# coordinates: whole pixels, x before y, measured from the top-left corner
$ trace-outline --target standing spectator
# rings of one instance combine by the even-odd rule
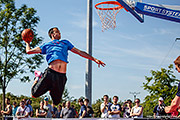
[[[81,107],[79,112],[79,116],[80,120],[81,118],[85,118],[86,117],[87,109],[85,105],[84,104],[83,99],[80,98],[78,101],[78,102]]]
[[[55,118],[56,118],[58,111],[54,104],[52,102],[51,106],[52,104],[53,112],[52,117]]]
[[[94,112],[91,106],[87,105],[89,104],[89,99],[85,99],[84,101],[84,105],[85,105],[87,109],[87,113],[86,116],[89,117],[94,117]]]
[[[8,98],[5,99],[6,106],[5,111],[1,110],[1,114],[4,115],[5,119],[6,120],[12,120],[14,118],[8,116],[12,116],[12,107],[10,103],[10,99]]]
[[[28,107],[26,106],[25,105],[24,101],[22,101],[21,100],[20,105],[17,109],[16,115],[18,119],[25,118],[29,117],[29,111],[30,111]]]
[[[143,108],[144,107],[140,106],[140,99],[137,98],[135,101],[135,105],[132,109],[130,115],[131,117],[136,118],[143,118]]]
[[[63,102],[62,105],[62,110],[66,107],[66,105],[65,107],[66,102]]]
[[[48,110],[49,109],[44,109],[43,105],[44,107],[44,101],[41,101],[40,104],[40,108],[36,109],[36,117],[41,118],[45,118],[47,114]]]
[[[56,117],[59,118],[60,118],[60,115],[62,110],[62,106],[60,105],[58,105],[58,112]]]
[[[100,107],[101,111],[102,115],[101,113],[101,118],[108,118],[108,107],[112,104],[108,102],[109,100],[109,99],[108,95],[104,95],[103,98],[104,102],[102,103]]]
[[[61,118],[75,118],[76,114],[76,113],[72,107],[70,107],[70,101],[68,101],[66,102],[66,106],[63,110],[62,108],[62,111],[60,115]]]
[[[47,118],[52,118],[53,111],[53,107],[49,104],[48,103],[48,99],[49,101],[48,97],[45,97],[44,100],[44,109],[48,109]]]
[[[118,102],[118,96],[114,96],[113,99],[113,104],[111,104],[108,108],[109,119],[110,118],[120,118],[121,107],[120,104],[116,103]]]
[[[12,113],[14,117],[16,114],[17,109],[18,107],[16,102],[13,102]]]
[[[158,101],[158,105],[156,105],[153,111],[154,115],[154,118],[161,118],[161,117],[166,115],[165,111],[165,107],[164,100],[161,96]]]
[[[31,118],[33,115],[33,109],[31,105],[31,100],[29,98],[26,102],[26,106],[29,107],[30,110],[29,115]]]
[[[122,110],[124,113],[123,114],[123,118],[131,118],[130,114],[132,107],[132,102],[129,98],[123,105]]]
[[[74,105],[72,105],[72,107],[74,110],[76,114],[75,118],[78,118],[79,116],[77,111],[76,110]]]

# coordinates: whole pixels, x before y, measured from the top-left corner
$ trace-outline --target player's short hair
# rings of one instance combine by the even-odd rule
[[[48,32],[49,37],[52,38],[51,34],[55,31],[52,30],[55,29],[60,30],[56,27],[52,27],[54,28],[50,28]]]

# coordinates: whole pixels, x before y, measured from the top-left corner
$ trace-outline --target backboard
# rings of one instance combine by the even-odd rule
[[[132,3],[130,3],[124,0],[115,0],[117,1],[128,11],[138,20],[142,23],[144,22],[144,15],[142,14],[137,13],[136,10],[135,6],[136,5],[132,6],[131,7]],[[135,2],[134,4],[136,4]]]

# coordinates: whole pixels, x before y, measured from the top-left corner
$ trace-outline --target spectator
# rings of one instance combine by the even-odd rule
[[[78,102],[81,107],[79,113],[79,118],[85,118],[86,117],[87,109],[85,105],[84,104],[83,99],[80,98],[78,101]]]
[[[60,115],[62,110],[62,106],[60,105],[58,105],[58,112],[56,118],[60,118]]]
[[[13,118],[9,116],[12,116],[12,107],[10,103],[10,99],[8,98],[5,99],[6,107],[4,111],[2,110],[1,109],[1,114],[4,115],[5,119],[6,120],[12,120]]]
[[[12,112],[13,116],[16,116],[16,112],[18,107],[16,102],[13,102]]]
[[[47,110],[48,108],[48,112],[46,117],[48,118],[52,118],[53,111],[53,107],[49,104],[48,103],[48,99],[49,101],[48,97],[45,97],[44,100],[44,109],[46,109]]]
[[[94,117],[94,112],[91,106],[88,106],[89,102],[89,99],[85,99],[84,101],[84,105],[85,105],[87,109],[87,113],[86,116],[89,117]]]
[[[116,103],[118,102],[118,98],[119,97],[115,96],[113,98],[113,104],[111,104],[108,108],[109,119],[110,118],[120,118],[121,107],[120,104]]]
[[[29,115],[31,118],[33,115],[33,109],[31,105],[31,100],[29,98],[26,102],[26,106],[29,107],[30,110]]]
[[[140,99],[137,98],[135,101],[135,105],[132,109],[130,115],[131,117],[136,118],[143,118],[143,108],[144,107],[140,106]]]
[[[131,118],[130,114],[132,107],[132,102],[129,98],[123,105],[122,110],[124,113],[123,114],[123,118]]]
[[[55,118],[57,117],[58,110],[57,109],[53,103],[50,105],[52,105],[53,111],[52,117]]]
[[[45,118],[47,114],[48,110],[49,109],[44,109],[44,101],[41,101],[40,104],[40,108],[36,109],[36,117],[41,118]]]
[[[154,115],[154,118],[161,118],[161,117],[166,115],[165,111],[165,107],[164,100],[161,96],[158,101],[158,105],[156,105],[153,111]]]
[[[63,110],[62,108],[62,111],[60,115],[61,118],[75,118],[76,114],[76,113],[72,107],[70,107],[70,101],[68,101],[66,102],[66,106]]]
[[[66,108],[65,107],[66,102],[63,102],[62,105],[62,109]]]
[[[25,118],[29,117],[29,111],[30,111],[28,107],[26,106],[25,105],[24,101],[22,101],[21,100],[20,105],[17,109],[16,115],[18,119]]]
[[[75,118],[78,118],[79,116],[77,111],[76,110],[74,105],[72,105],[72,107],[74,110],[76,114]]]
[[[101,113],[101,118],[108,118],[108,107],[112,104],[107,101],[109,101],[108,97],[109,99],[108,95],[104,95],[103,98],[104,102],[102,103],[100,107],[101,111],[102,115]]]

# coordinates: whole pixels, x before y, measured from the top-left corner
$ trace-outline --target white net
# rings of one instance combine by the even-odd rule
[[[102,9],[97,9],[97,12],[100,18],[102,25],[102,31],[109,29],[115,29],[116,27],[116,16],[122,7],[119,7],[119,5],[113,4],[99,4],[101,5],[97,5],[99,6],[97,7]],[[110,8],[112,9],[107,9]],[[106,9],[103,9],[104,8]]]
[[[99,4],[98,7],[100,9],[97,9],[97,12],[100,18],[102,26],[102,31],[109,29],[115,29],[116,27],[116,16],[118,13],[118,12],[123,8],[116,4]]]

